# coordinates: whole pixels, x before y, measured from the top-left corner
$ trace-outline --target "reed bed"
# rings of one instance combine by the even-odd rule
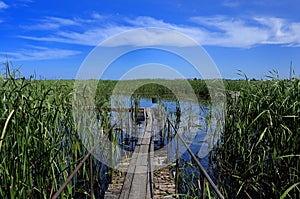
[[[75,117],[75,124],[72,103],[74,95],[86,101],[86,93],[74,93],[73,85],[74,81],[54,81],[36,80],[32,77],[26,79],[20,75],[18,71],[11,71],[7,62],[5,74],[0,74],[0,198],[51,198],[88,152],[85,141],[92,143],[99,137],[98,132],[106,132],[109,128],[110,116],[108,112],[109,100],[117,81],[99,81],[95,98],[91,99],[96,101],[97,115],[83,109],[78,109],[82,118]],[[225,128],[221,135],[221,139],[211,156],[211,172],[226,198],[300,198],[300,190],[300,83],[299,79],[289,80],[273,79],[269,81],[224,81],[228,92]],[[109,182],[109,171],[107,167],[95,158],[91,157],[78,172],[60,196],[62,198],[71,198],[102,197],[106,186]],[[186,194],[186,198],[197,198],[200,186],[198,173],[187,169],[193,166],[192,162],[181,163],[182,169],[180,183],[196,182],[187,186],[182,186],[182,192]],[[168,89],[156,84],[150,84],[139,88],[134,94],[138,96],[174,98],[174,94]],[[189,80],[199,99],[209,99],[208,90],[203,80]],[[180,123],[181,112],[175,110],[174,124]],[[178,81],[166,80],[180,91],[180,85],[176,86]],[[91,134],[81,135],[81,129],[89,130]],[[111,147],[111,153],[106,156],[116,153]],[[134,84],[140,79],[129,82]],[[117,144],[117,140],[111,137],[111,139]],[[101,154],[101,145],[97,152]],[[92,120],[86,121],[90,116]],[[214,194],[208,196],[214,198]]]
[[[73,81],[40,81],[36,80],[32,77],[26,79],[20,75],[18,71],[10,71],[9,64],[7,64],[6,73],[0,76],[0,188],[0,198],[51,198],[67,178],[88,151],[83,145],[79,137],[77,127],[74,123],[72,109],[72,97]],[[91,157],[78,172],[60,196],[62,198],[81,198],[90,197],[91,195],[100,196],[105,184],[105,180],[109,180],[107,172],[107,168],[96,159]],[[101,191],[92,193],[93,188]]]
[[[267,81],[240,81],[236,82],[230,81],[226,81],[228,90],[227,111],[225,129],[222,135],[221,141],[215,150],[212,158],[215,168],[214,170],[215,178],[221,185],[222,191],[227,198],[300,198],[300,103],[300,83],[299,79],[289,80],[274,79]]]

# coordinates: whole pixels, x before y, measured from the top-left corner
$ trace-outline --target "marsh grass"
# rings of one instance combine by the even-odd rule
[[[228,91],[227,110],[225,129],[222,135],[222,141],[215,151],[213,159],[216,168],[214,173],[216,177],[222,185],[222,192],[229,198],[300,198],[300,144],[300,83],[299,79],[290,80],[280,80],[274,78],[268,81],[263,81],[251,82],[247,81],[233,82],[227,81],[227,87]],[[238,93],[238,95],[232,95],[232,93]]]
[[[224,81],[227,92],[227,111],[225,123],[225,129],[221,132],[221,136],[217,146],[210,155],[210,160],[209,169],[225,198],[300,198],[300,133],[300,83],[299,79],[287,80],[281,80],[272,77],[269,81],[234,81],[228,80]],[[200,197],[201,179],[192,162],[182,162],[180,172],[180,188],[181,198],[195,198]],[[211,191],[210,186],[205,185],[208,191],[207,198],[216,198]]]
[[[80,129],[84,128],[92,132],[85,137],[88,141],[95,140],[109,129],[110,115],[106,108],[109,106],[109,98],[117,81],[99,81],[95,98],[88,99],[96,103],[96,114],[81,109],[83,118],[75,118],[76,124],[74,122],[74,112],[72,106],[72,102],[74,94],[73,81],[35,80],[33,76],[27,79],[19,75],[18,71],[11,71],[7,62],[5,75],[0,74],[0,198],[51,198],[82,159],[88,152],[83,144]],[[213,173],[217,182],[221,185],[221,192],[228,198],[300,198],[300,192],[300,132],[300,82],[298,78],[292,81],[273,79],[269,81],[225,81],[228,92],[225,129],[222,133],[221,140],[212,155]],[[61,198],[74,198],[101,197],[106,186],[109,182],[109,170],[100,162],[92,156],[83,166],[61,194]],[[199,197],[198,172],[186,173],[187,165],[183,165],[181,171],[181,182],[188,185],[182,192],[188,193],[181,197],[194,198]],[[153,84],[139,88],[134,94],[141,96],[174,96],[169,90]],[[208,99],[208,91],[204,81],[198,80],[189,80],[198,98]],[[181,120],[179,111],[174,117],[174,124]],[[77,93],[80,98],[85,99],[86,93]],[[89,121],[83,120],[90,117],[94,119]],[[171,85],[177,81],[168,80]],[[112,137],[112,141],[117,142],[116,137]],[[99,151],[107,145],[100,146]],[[213,199],[215,195],[207,195]]]
[[[80,139],[79,139],[77,127],[74,123],[72,109],[72,97],[73,81],[42,81],[36,80],[32,77],[26,79],[18,74],[18,71],[11,71],[7,62],[6,69],[6,73],[0,76],[0,167],[0,198],[50,198],[59,188],[87,152]],[[95,189],[103,190],[104,181],[107,177],[106,168],[98,161],[94,157],[87,161],[68,185],[61,195],[61,198],[82,197],[86,197],[92,194],[91,191],[90,179],[93,178],[93,185]],[[92,168],[93,175],[89,176]],[[101,195],[99,192],[94,195]]]

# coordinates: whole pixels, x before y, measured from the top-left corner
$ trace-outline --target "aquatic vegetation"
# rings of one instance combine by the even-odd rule
[[[33,76],[27,79],[19,75],[19,71],[10,71],[9,64],[6,64],[6,73],[0,76],[0,175],[0,198],[49,198],[55,193],[87,152],[85,147],[79,138],[77,128],[74,123],[72,109],[72,97],[73,81],[55,81],[35,80]],[[99,161],[94,158],[90,158],[83,166],[64,191],[61,196],[66,198],[90,195],[92,190],[89,181],[93,178],[93,186],[99,190],[103,190],[104,181],[107,178],[106,169]]]
[[[193,132],[189,134],[182,134],[196,146],[194,139],[200,128],[204,131],[219,130],[210,126],[219,126],[209,119],[205,119],[206,126],[191,119],[195,117],[192,106],[187,102],[185,107],[181,107],[172,91],[165,87],[155,84],[148,84],[139,88],[130,96],[129,101],[131,108],[136,108],[130,114],[119,112],[116,117],[123,121],[118,127],[126,129],[116,130],[115,134],[107,131],[113,124],[112,114],[109,109],[111,96],[117,81],[105,80],[98,81],[95,96],[87,98],[87,89],[82,94],[73,88],[74,80],[36,80],[33,76],[28,79],[21,76],[18,71],[11,71],[7,63],[5,74],[0,74],[0,198],[50,198],[65,181],[70,174],[88,152],[87,146],[90,147],[99,138],[108,136],[113,145],[103,156],[112,157],[119,152],[117,146],[121,137],[130,139],[125,133],[130,131],[129,119],[137,120],[139,106],[138,101],[143,98],[155,97],[164,100],[172,100],[173,111],[162,109],[157,111],[167,113],[177,130]],[[227,111],[224,131],[211,134],[216,138],[218,145],[211,154],[210,173],[226,198],[299,198],[300,188],[299,170],[300,166],[300,87],[300,79],[286,80],[272,79],[268,81],[224,81],[227,92]],[[62,198],[96,196],[101,197],[110,180],[110,170],[92,155],[83,165],[61,195]],[[204,183],[195,169],[192,161],[180,160],[175,163],[180,164],[178,182],[181,186],[181,198],[196,198],[200,195],[199,188],[207,187],[207,196],[214,198],[211,187]],[[210,98],[204,80],[189,80],[199,101]],[[86,100],[90,100],[95,106],[74,110],[74,96]],[[164,80],[169,84],[177,88],[177,92],[185,95],[177,80]],[[96,150],[96,154],[101,154],[108,145],[103,144]],[[163,132],[161,142],[168,141],[166,137],[167,133]],[[133,80],[120,83],[135,84],[140,80]],[[86,80],[82,85],[92,83],[96,80]],[[90,134],[82,134],[83,130],[89,130]],[[209,103],[205,103],[208,109],[206,114],[209,114]],[[122,98],[115,103],[124,103]],[[167,124],[163,124],[166,132]]]
[[[222,191],[229,198],[299,198],[300,192],[300,188],[299,184],[300,178],[300,106],[300,79],[287,80],[272,79],[268,81],[262,81],[248,82],[250,81],[227,82],[228,95],[226,123],[225,130],[222,135],[222,141],[215,150],[213,161],[215,165],[214,173],[216,178],[222,185]]]

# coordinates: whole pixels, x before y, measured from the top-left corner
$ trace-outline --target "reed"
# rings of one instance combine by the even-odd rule
[[[289,80],[280,80],[275,77],[268,81],[254,81],[256,82],[243,81],[233,82],[227,81],[228,96],[227,105],[227,112],[225,128],[222,134],[222,140],[214,152],[213,160],[216,169],[214,170],[215,178],[222,184],[222,191],[226,196],[226,198],[300,198],[300,192],[299,179],[300,167],[300,84],[299,79]]]
[[[80,139],[78,133],[78,127],[74,124],[72,108],[73,81],[36,81],[32,75],[29,80],[22,77],[18,71],[11,71],[8,62],[6,65],[6,73],[0,76],[0,167],[0,198],[50,198],[59,188],[87,152]],[[93,187],[102,190],[106,174],[106,169],[96,158],[91,158],[90,161],[86,162],[61,195],[61,198],[67,198],[92,195],[91,191],[90,179],[93,178]],[[93,175],[89,176],[92,168]]]

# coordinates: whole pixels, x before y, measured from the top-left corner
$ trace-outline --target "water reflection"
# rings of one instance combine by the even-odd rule
[[[111,102],[112,112],[111,123],[119,122],[118,127],[115,131],[118,136],[119,157],[122,155],[121,150],[133,151],[139,137],[142,135],[143,131],[144,120],[139,118],[145,118],[140,114],[143,114],[140,107],[144,108],[149,107],[155,109],[157,120],[158,121],[153,130],[155,137],[154,136],[155,149],[158,150],[169,145],[168,149],[169,157],[169,163],[177,159],[174,155],[175,151],[175,139],[168,140],[167,135],[167,116],[177,130],[192,150],[207,165],[207,156],[219,139],[219,133],[217,129],[217,120],[215,117],[211,117],[211,107],[208,103],[204,102],[200,104],[193,102],[179,102],[168,100],[169,101],[160,100],[156,101],[151,98],[140,98],[136,99],[131,96],[126,96],[122,95],[118,96],[115,95]],[[181,143],[179,149],[182,159],[186,160],[190,159],[185,155],[186,149]]]

